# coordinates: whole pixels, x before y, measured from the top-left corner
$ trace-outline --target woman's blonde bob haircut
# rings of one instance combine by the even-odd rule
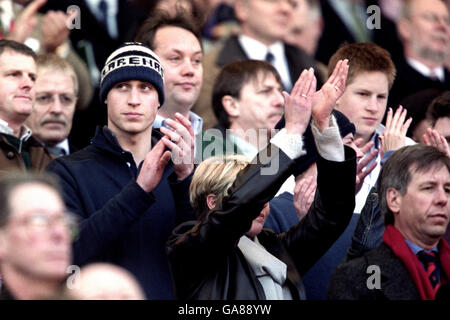
[[[238,173],[247,166],[250,160],[247,156],[235,154],[233,155],[227,155],[212,157],[202,161],[195,171],[190,187],[190,202],[199,219],[203,219],[209,211],[207,203],[207,197],[210,193],[216,195],[216,204],[220,204],[224,197],[228,195],[228,190],[236,179]]]

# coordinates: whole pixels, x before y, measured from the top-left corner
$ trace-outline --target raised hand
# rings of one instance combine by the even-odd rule
[[[75,10],[70,13],[65,13],[62,11],[51,11],[47,12],[43,18],[42,27],[43,40],[42,43],[47,53],[48,52],[53,52],[68,39],[70,32],[68,26],[72,20],[76,18],[77,12]]]
[[[400,105],[393,116],[393,109],[390,107],[387,114],[385,130],[379,137],[382,146],[381,151],[382,152],[381,157],[388,151],[392,150],[396,150],[404,146],[406,141],[406,134],[412,120],[412,117],[405,121],[407,112],[408,111],[401,106]]]
[[[286,92],[282,92],[285,100],[284,109],[286,123],[285,127],[288,133],[293,134],[298,134],[302,135],[306,129],[310,120],[312,101],[316,88],[317,81],[314,75],[314,71],[311,67],[309,70],[303,70],[303,71],[294,85],[290,95]]]
[[[138,177],[136,181],[141,188],[145,191],[149,193],[157,186],[161,179],[164,169],[169,161],[171,156],[170,151],[165,151],[165,145],[164,141],[160,140],[147,154],[144,160]]]
[[[443,152],[450,158],[450,148],[448,143],[444,136],[440,135],[436,130],[429,128],[428,127],[426,132],[423,136],[424,141],[426,145],[433,146]]]
[[[169,118],[165,119],[165,122],[171,129],[163,127],[159,130],[167,136],[162,138],[165,144],[172,152],[172,159],[174,170],[179,180],[182,180],[191,174],[194,168],[194,146],[195,138],[191,122],[187,118],[177,112],[175,115],[175,120]]]
[[[345,89],[345,85],[348,72],[348,59],[343,60],[339,60],[334,69],[333,72],[321,89],[314,94],[312,109],[312,116],[314,123],[321,132],[329,126],[329,118],[333,109],[334,109],[336,102],[341,96]]]
[[[294,189],[294,199],[293,197],[294,204],[299,220],[300,220],[306,215],[309,210],[314,199],[316,189],[317,185],[316,178],[315,176],[309,176],[298,180]]]
[[[35,0],[26,6],[20,14],[15,21],[13,29],[7,38],[18,42],[23,43],[31,34],[33,30],[37,23],[37,19],[36,14],[41,7],[46,3],[46,0]]]
[[[377,165],[377,161],[373,161],[367,168],[366,166],[373,160],[378,156],[378,151],[379,150],[375,149],[369,152],[369,151],[374,145],[374,141],[369,141],[360,149],[363,154],[367,154],[368,155],[358,161],[357,168],[355,186],[355,194],[357,194],[361,188],[363,184],[366,177],[374,170]],[[355,140],[355,144],[358,148],[364,139],[360,138]]]

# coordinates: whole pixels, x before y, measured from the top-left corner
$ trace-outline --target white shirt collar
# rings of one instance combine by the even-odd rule
[[[56,147],[63,148],[66,153],[66,155],[70,155],[69,144],[67,137],[66,139],[62,141],[57,144],[56,143]]]
[[[115,18],[118,12],[118,0],[106,0],[108,5],[107,16],[107,21],[108,27],[107,25],[108,32],[112,38],[117,38],[118,34],[118,29],[117,22]],[[101,0],[86,0],[85,2],[90,10],[99,21],[101,17],[101,13],[99,9],[99,4]]]
[[[244,155],[251,159],[253,159],[258,153],[258,148],[248,142],[242,138],[232,133],[231,130],[227,130],[228,134],[228,138],[235,144],[238,146],[240,152]]]
[[[278,41],[268,46],[246,35],[242,34],[238,36],[238,40],[249,59],[254,60],[265,60],[266,55],[269,50],[272,53],[274,57],[272,64],[278,72],[282,80],[284,88],[289,92],[292,87],[292,82],[290,78],[290,74],[288,65],[286,59],[285,53],[285,49],[284,45],[282,41]]]
[[[431,73],[431,70],[433,70],[436,75],[441,82],[445,81],[444,76],[444,68],[442,67],[438,67],[433,69],[431,69],[427,66],[421,62],[415,59],[411,58],[407,58],[407,61],[410,66],[420,73],[426,77],[429,77]]]
[[[203,123],[203,119],[192,111],[190,111],[189,114],[189,120],[191,121],[194,133],[195,136],[199,135],[202,131]],[[157,114],[153,123],[152,127],[156,129],[160,128],[163,124],[163,121],[166,119],[160,115]]]
[[[0,119],[0,133],[11,135],[15,135],[13,134],[14,130],[10,128],[8,122],[4,121],[5,120]],[[21,132],[22,130],[22,133],[20,139],[20,140],[27,141],[32,134],[32,130],[25,125],[22,125]]]

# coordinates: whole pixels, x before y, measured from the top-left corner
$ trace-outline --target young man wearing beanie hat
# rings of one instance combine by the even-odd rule
[[[81,266],[94,261],[109,262],[123,267],[136,276],[148,299],[173,299],[171,279],[165,252],[165,241],[176,224],[193,218],[188,192],[193,168],[193,133],[190,121],[178,114],[175,120],[167,119],[166,123],[172,130],[166,129],[166,136],[151,128],[158,108],[164,101],[164,73],[158,56],[147,47],[139,43],[127,43],[109,55],[102,72],[99,97],[107,104],[108,126],[98,128],[90,146],[68,156],[57,159],[48,165],[47,170],[56,173],[60,178],[67,207],[82,219],[80,233],[74,244],[74,264]]]
[[[195,22],[187,12],[183,12],[181,8],[178,8],[175,17],[164,11],[157,11],[143,23],[135,39],[148,46],[160,57],[165,73],[164,89],[166,98],[164,103],[158,111],[152,128],[165,128],[165,118],[171,118],[177,112],[182,114],[191,121],[195,137],[195,160],[198,164],[201,160],[201,147],[197,147],[202,138],[203,119],[191,110],[199,95],[203,81],[203,68],[202,64],[203,52],[201,41],[201,35]]]

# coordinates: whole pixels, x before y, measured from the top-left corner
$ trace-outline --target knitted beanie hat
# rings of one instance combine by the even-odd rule
[[[133,80],[145,81],[152,84],[157,91],[161,107],[164,102],[164,94],[163,69],[158,56],[153,51],[143,44],[136,42],[129,42],[124,44],[112,53],[107,59],[101,73],[100,92],[100,100],[104,102],[110,89],[119,82]]]

